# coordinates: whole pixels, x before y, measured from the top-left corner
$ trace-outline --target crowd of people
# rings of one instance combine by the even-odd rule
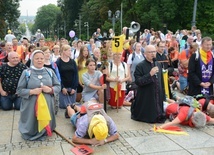
[[[131,106],[131,119],[149,123],[164,123],[170,114],[176,115],[171,123],[163,124],[160,128],[179,123],[197,127],[205,126],[206,122],[214,123],[213,117],[214,110],[213,100],[199,99],[195,102],[200,102],[202,112],[193,112],[189,114],[190,106],[183,105],[179,108],[180,104],[174,104],[181,101],[186,102],[185,97],[194,96],[201,94],[206,98],[213,95],[214,71],[214,65],[212,47],[212,39],[209,37],[202,37],[200,30],[195,27],[188,31],[186,30],[178,31],[174,34],[170,31],[165,35],[159,31],[145,29],[138,40],[126,36],[127,27],[124,27],[122,33],[123,51],[116,53],[112,52],[112,40],[104,40],[99,27],[94,33],[89,41],[75,40],[69,44],[68,40],[62,38],[54,43],[55,44],[49,47],[39,29],[37,32],[36,44],[30,44],[27,38],[23,38],[20,46],[16,37],[5,37],[5,42],[1,42],[0,65],[0,85],[1,101],[0,105],[2,110],[20,110],[19,130],[23,138],[27,140],[44,140],[46,136],[51,136],[52,132],[56,126],[55,114],[57,114],[58,108],[65,109],[65,117],[70,119],[71,123],[77,128],[72,141],[79,143],[101,145],[118,139],[118,135],[116,125],[103,109],[103,104],[107,99],[109,106],[113,109],[119,109],[123,106],[127,105]],[[182,99],[173,96],[173,89],[177,89],[186,96]],[[107,54],[107,65],[103,66],[102,53],[104,50]],[[169,84],[165,82],[163,76],[164,72],[167,72]],[[109,38],[114,38],[114,33],[111,28]],[[167,87],[170,95],[167,98],[166,91]],[[190,119],[186,119],[187,115],[191,115]],[[106,75],[106,81],[104,81],[104,75]],[[104,89],[107,93],[104,97]],[[87,135],[89,139],[85,138]]]

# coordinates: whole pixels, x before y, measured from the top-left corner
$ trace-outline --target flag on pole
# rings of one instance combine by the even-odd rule
[[[117,83],[114,88],[115,94],[116,92],[115,102],[120,99],[118,98],[121,97],[121,84]],[[117,94],[118,94],[118,95],[117,96]]]
[[[163,73],[164,85],[166,98],[170,98],[169,90],[168,83],[168,71],[167,70],[163,70]]]

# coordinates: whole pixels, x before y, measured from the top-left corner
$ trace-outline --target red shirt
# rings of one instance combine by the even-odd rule
[[[177,113],[179,109],[179,112],[177,116],[181,123],[179,124],[185,125],[189,125],[190,127],[194,127],[193,123],[192,122],[192,117],[188,120],[186,120],[186,119],[188,115],[189,109],[191,107],[186,106],[182,106],[178,107],[180,106],[176,103],[173,103],[169,105],[166,109],[166,115],[168,116],[173,113]],[[210,121],[210,117],[206,115],[206,119],[208,123]],[[203,100],[205,99],[200,99]]]

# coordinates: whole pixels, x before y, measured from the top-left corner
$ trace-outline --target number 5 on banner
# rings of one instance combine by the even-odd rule
[[[122,36],[115,36],[112,40],[112,52],[116,53],[120,53],[123,52],[123,43]]]

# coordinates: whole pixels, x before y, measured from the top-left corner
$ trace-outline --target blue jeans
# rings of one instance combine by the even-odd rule
[[[12,110],[13,108],[17,110],[20,110],[21,98],[16,95],[10,95],[6,96],[1,96],[1,108],[4,110]],[[14,108],[13,106],[14,103]]]
[[[78,115],[81,113],[79,112],[78,112],[74,114],[70,117],[70,120],[73,126],[76,127],[76,123],[78,118]]]
[[[71,105],[75,103],[76,101],[76,91],[74,94],[70,95],[64,95],[62,92],[62,90],[59,94],[59,108],[66,109],[67,105]],[[71,88],[67,88],[68,91],[71,91]]]
[[[182,92],[187,85],[188,85],[187,78],[188,77],[185,77],[181,75],[179,77],[180,89]]]

